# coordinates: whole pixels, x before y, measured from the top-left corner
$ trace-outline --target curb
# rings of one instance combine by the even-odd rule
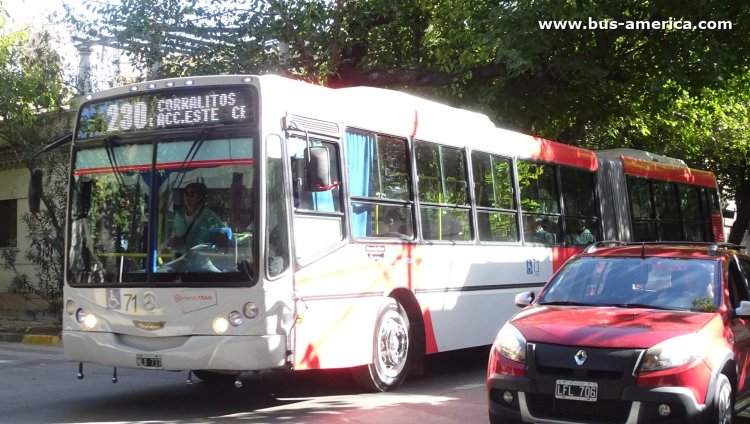
[[[61,342],[60,337],[56,335],[27,334],[24,334],[20,342],[25,344],[48,345],[59,345]]]

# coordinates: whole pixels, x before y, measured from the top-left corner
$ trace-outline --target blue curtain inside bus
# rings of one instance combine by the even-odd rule
[[[349,183],[350,195],[353,197],[372,197],[370,181],[371,175],[371,170],[375,148],[375,137],[368,135],[356,133],[346,133],[347,163],[349,175]],[[358,237],[363,237],[372,232],[370,230],[371,222],[369,210],[365,209],[360,211],[352,210],[352,228],[353,236]]]

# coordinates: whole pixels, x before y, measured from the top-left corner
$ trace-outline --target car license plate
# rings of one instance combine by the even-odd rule
[[[597,400],[598,388],[598,384],[593,382],[562,380],[556,380],[555,397],[561,399],[595,402]]]
[[[137,358],[137,366],[141,368],[156,369],[162,369],[162,364],[161,357],[157,355],[142,355],[138,354],[136,360]]]

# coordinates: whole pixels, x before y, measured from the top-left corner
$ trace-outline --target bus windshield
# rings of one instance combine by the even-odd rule
[[[182,139],[153,143],[126,144],[114,136],[76,150],[73,162],[73,185],[70,216],[70,249],[68,253],[68,279],[71,284],[142,283],[200,283],[211,282],[246,283],[252,280],[255,254],[253,208],[255,200],[255,163],[253,139],[249,137],[227,138],[208,138],[204,134],[193,139]]]

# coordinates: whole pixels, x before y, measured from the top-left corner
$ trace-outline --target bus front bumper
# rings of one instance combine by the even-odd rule
[[[130,368],[160,369],[173,371],[194,370],[220,370],[243,371],[262,370],[283,367],[287,364],[286,337],[281,335],[245,336],[224,336],[201,335],[166,337],[143,337],[101,332],[90,332],[65,330],[62,335],[65,357],[72,361],[94,363],[103,365]]]

